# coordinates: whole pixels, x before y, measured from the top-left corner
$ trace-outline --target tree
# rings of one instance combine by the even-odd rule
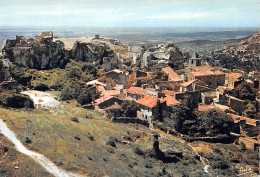
[[[211,109],[207,111],[206,111],[203,116],[199,118],[200,122],[200,133],[207,136],[216,136],[220,134],[225,134],[229,135],[234,125],[234,123],[233,119],[220,110],[216,109]]]
[[[61,100],[70,100],[75,99],[79,103],[82,105],[88,104],[92,102],[95,99],[99,97],[99,95],[97,92],[95,87],[90,87],[86,86],[84,82],[76,81],[75,80],[70,82],[69,82],[65,85],[61,91],[61,95],[60,96]]]
[[[169,125],[173,125],[173,128],[178,131],[182,133],[188,133],[190,128],[194,128],[189,126],[183,126],[186,125],[185,122],[189,121],[195,121],[197,117],[195,113],[194,114],[195,106],[194,100],[193,98],[189,96],[184,99],[181,105],[175,106],[171,108],[170,109],[170,119],[175,122],[173,123],[169,123],[169,120],[167,121]]]
[[[249,100],[254,101],[256,96],[257,90],[251,87],[249,83],[243,82],[234,89],[233,94],[234,97],[244,100]]]
[[[139,110],[139,108],[138,104],[134,101],[130,101],[124,100],[122,104],[121,103],[122,116],[127,117],[136,117],[137,115],[137,110]]]
[[[99,97],[99,93],[96,90],[96,88],[92,88],[86,87],[88,88],[83,88],[77,99],[76,99],[78,103],[80,103],[82,105],[89,104],[95,99]]]

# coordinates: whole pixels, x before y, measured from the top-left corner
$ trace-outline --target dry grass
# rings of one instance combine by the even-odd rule
[[[134,148],[139,147],[144,150],[152,148],[151,134],[151,130],[143,126],[131,124],[123,124],[111,123],[110,120],[104,117],[99,113],[81,108],[76,102],[67,103],[62,101],[61,109],[55,113],[51,113],[46,110],[20,110],[0,108],[0,116],[17,135],[20,140],[30,149],[43,154],[52,161],[63,168],[69,171],[80,173],[90,176],[101,176],[105,175],[114,176],[142,176],[146,174],[150,176],[156,175],[163,167],[167,168],[169,173],[174,174],[178,174],[184,169],[178,169],[176,164],[164,164],[153,159],[147,159],[134,153]],[[175,149],[184,150],[184,155],[193,153],[181,143],[166,140],[162,140],[161,147],[164,150],[175,148]],[[124,137],[130,137],[132,140],[129,145],[118,142],[116,143],[117,147],[113,148],[106,144],[108,137],[113,137],[121,141],[125,141]],[[144,167],[148,161],[153,164],[153,168],[149,169]],[[190,174],[198,173],[190,168],[183,166]],[[203,170],[200,162],[192,168]],[[31,145],[24,142],[26,137],[32,140]],[[80,121],[76,123],[70,119],[74,117]]]
[[[29,157],[15,150],[13,144],[9,141],[2,135],[0,135],[0,176],[40,176],[51,177],[52,175],[50,174],[42,167],[39,164]]]

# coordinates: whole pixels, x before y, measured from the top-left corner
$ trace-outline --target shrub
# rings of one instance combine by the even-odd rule
[[[78,118],[74,117],[70,119],[72,120],[71,121],[77,122],[78,123],[79,122]]]
[[[1,94],[0,95],[0,105],[1,103],[4,107],[17,108],[34,108],[34,104],[32,100],[27,96],[24,95],[11,92],[5,92]]]
[[[215,109],[211,109],[207,111],[206,111],[202,117],[200,117],[200,131],[207,136],[216,136],[220,134],[225,134],[229,135],[230,134],[230,130],[233,128],[234,122],[230,117],[223,112],[219,110]],[[222,138],[225,135],[221,135]]]
[[[116,143],[118,140],[117,139],[113,137],[109,137],[107,141],[106,140],[106,145],[109,145],[115,148],[116,148]]]
[[[138,155],[144,155],[144,153],[139,147],[135,147],[134,149],[134,153],[136,153]]]
[[[139,108],[138,104],[134,101],[130,101],[124,100],[126,101],[123,101],[122,105],[121,103],[122,116],[127,117],[136,117],[137,115],[137,110],[139,110]]]

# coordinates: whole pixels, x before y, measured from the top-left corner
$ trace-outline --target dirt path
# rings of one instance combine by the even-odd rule
[[[3,119],[0,119],[0,133],[1,133],[12,142],[15,146],[16,150],[32,158],[33,159],[48,171],[48,172],[57,177],[74,177],[81,176],[76,174],[75,174],[67,172],[64,170],[60,168],[59,168],[52,162],[43,155],[32,151],[27,149],[16,137],[14,133],[7,127],[6,123],[1,120]]]

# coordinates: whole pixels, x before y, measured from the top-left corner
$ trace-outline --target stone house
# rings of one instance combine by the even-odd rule
[[[156,84],[166,84],[170,86],[173,90],[178,91],[180,90],[180,84],[183,83],[183,79],[175,72],[169,67],[164,67],[166,68],[162,68],[162,77],[165,78],[167,82],[163,81],[159,81],[159,83],[157,80]]]
[[[191,97],[193,101],[194,106],[197,108],[200,102],[201,98],[201,92],[199,91],[196,91],[192,92],[176,92],[174,95],[175,99],[179,101],[182,100],[183,100],[188,97]]]
[[[188,82],[184,82],[180,84],[180,92],[193,91],[195,90],[194,86],[196,85],[194,84],[193,83],[197,80],[192,80]]]
[[[162,68],[162,70],[163,76],[167,76],[169,82],[170,81],[178,82],[182,83],[183,81],[183,80],[177,73],[173,71],[173,69],[169,67],[164,67],[166,68]]]
[[[138,100],[137,103],[140,105],[141,109],[140,111],[137,111],[137,118],[147,121],[150,125],[152,125],[152,121],[156,120],[161,119],[168,116],[166,101],[162,99],[159,99],[155,97],[151,96],[144,96],[144,97]]]
[[[206,83],[203,82],[199,80],[189,80],[191,81],[181,83],[180,86],[180,92],[195,91],[204,91],[209,89],[206,84]]]
[[[240,145],[242,143],[244,143],[247,149],[253,150],[253,151],[258,149],[260,144],[260,140],[257,140],[250,137],[239,137],[239,141]]]
[[[146,90],[146,95],[155,96],[153,97],[161,98],[165,96],[162,92],[160,92],[154,88],[148,88],[144,89]]]
[[[124,71],[118,69],[114,69],[114,70],[104,73],[104,75],[106,78],[110,78],[114,80],[116,84],[123,85],[126,87],[127,85],[128,80],[129,76],[128,73],[127,73]]]
[[[142,89],[144,88],[138,87],[129,87],[131,88],[127,89],[127,97],[129,97],[135,100],[139,100],[140,99],[147,94],[146,90]]]
[[[209,91],[205,92],[202,92],[201,95],[201,99],[203,104],[211,104],[212,103],[214,98],[217,98],[216,91]]]
[[[256,137],[260,134],[260,121],[258,120],[245,117],[236,115],[234,114],[227,113],[227,115],[228,115],[233,119],[235,124],[239,124],[240,130],[240,132],[239,133],[244,136],[253,137],[255,138]]]
[[[104,109],[109,107],[115,104],[116,103],[120,105],[123,101],[113,96],[103,96],[95,100],[94,101],[95,109]]]
[[[192,68],[191,72],[188,73],[188,81],[194,80],[196,79],[200,80],[208,85],[209,88],[213,88],[214,89],[218,87],[219,86],[223,86],[225,83],[225,73],[224,73],[221,71],[210,66],[204,65],[202,66],[200,66]]]
[[[225,84],[226,86],[231,88],[235,88],[237,82],[242,80],[242,74],[240,73],[228,73],[230,74],[225,74]]]
[[[177,100],[176,100],[174,96],[168,96],[170,95],[167,96],[163,98],[166,102],[167,107],[169,107],[176,106],[181,104],[181,102],[180,102]]]
[[[242,115],[243,111],[244,112],[246,105],[246,101],[242,100],[232,96],[229,96],[228,103],[228,104],[231,108],[233,110],[241,115]]]

